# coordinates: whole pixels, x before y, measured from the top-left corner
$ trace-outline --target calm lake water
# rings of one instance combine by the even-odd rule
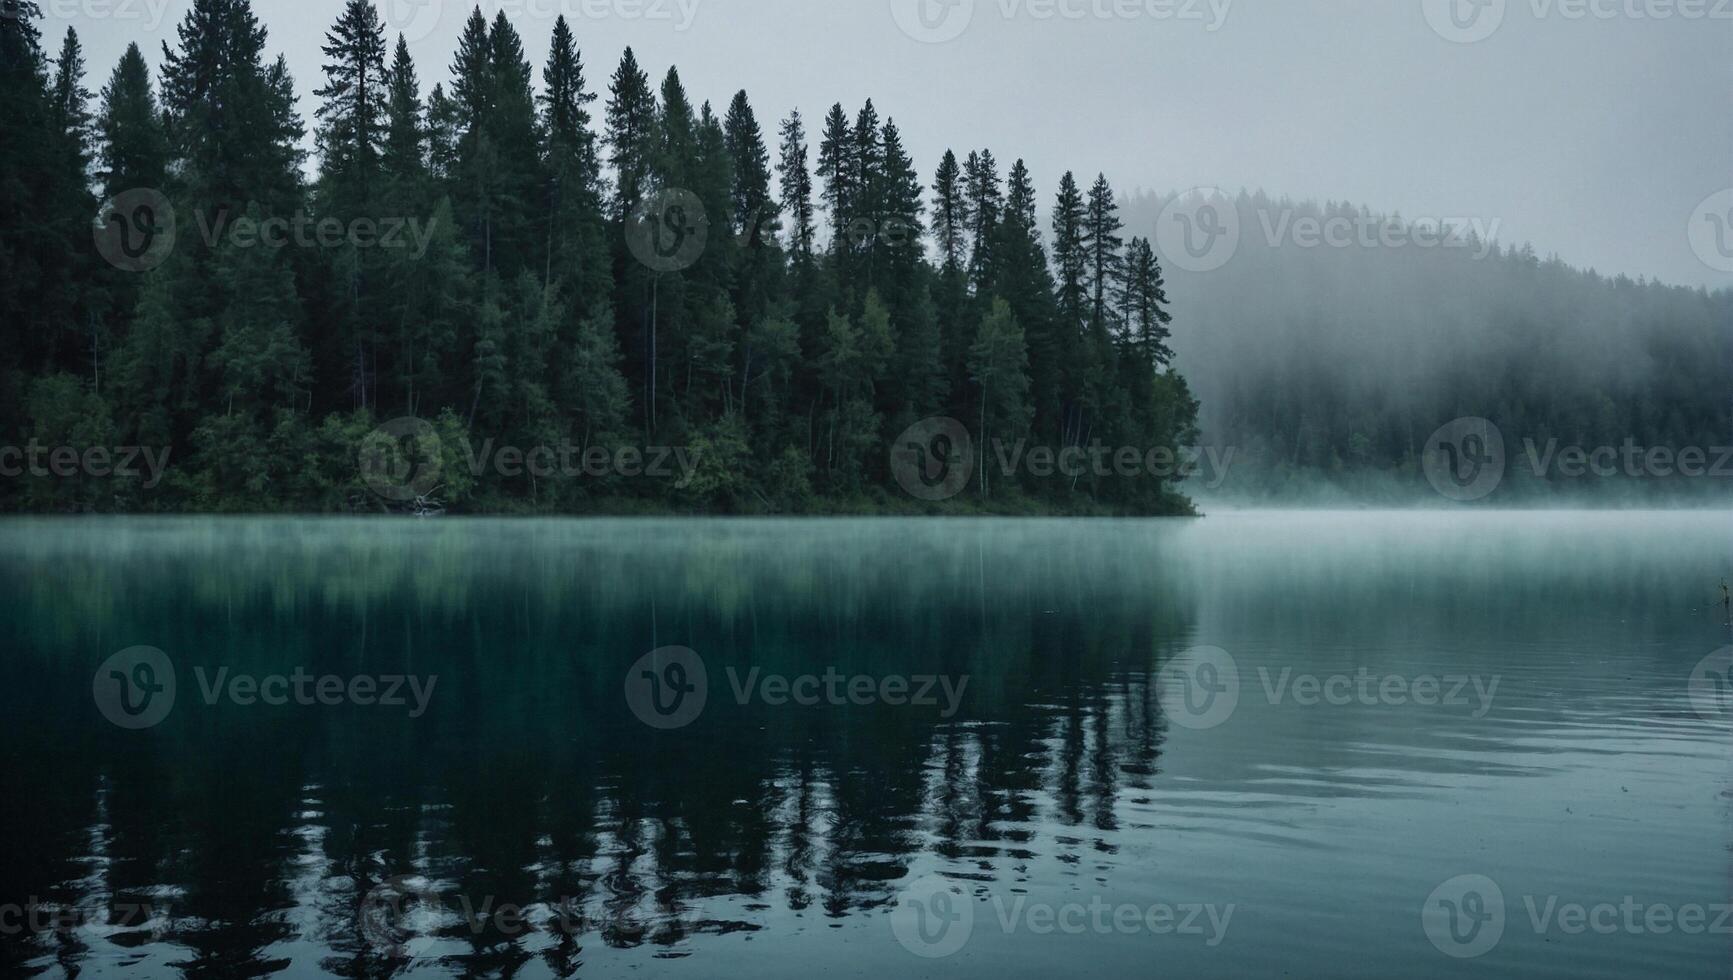
[[[1718,587],[1733,576],[1733,518],[1724,513],[1483,513],[1238,514],[1158,522],[15,520],[0,523],[1,706],[10,740],[0,774],[7,846],[0,850],[0,974],[99,977],[385,976],[916,977],[1728,977],[1732,963],[1729,633]]]

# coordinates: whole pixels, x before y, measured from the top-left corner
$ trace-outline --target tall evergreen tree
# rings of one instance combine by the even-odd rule
[[[324,45],[326,84],[314,93],[323,101],[316,113],[321,122],[317,136],[322,158],[322,175],[328,206],[345,215],[358,215],[370,207],[387,133],[388,89],[384,24],[370,0],[348,0],[335,25],[328,31]]]
[[[635,209],[647,191],[652,167],[657,126],[657,107],[648,76],[638,65],[632,49],[628,47],[612,77],[606,115],[606,139],[615,176],[614,219],[620,222]]]
[[[824,182],[822,197],[831,224],[833,257],[845,253],[849,225],[853,217],[855,186],[853,134],[841,103],[833,105],[827,115],[818,153],[817,174]]]
[[[137,188],[165,188],[169,159],[169,147],[146,64],[137,45],[130,43],[102,92],[102,105],[97,125],[99,136],[99,172],[105,198]]]
[[[996,272],[993,248],[1003,205],[1003,193],[995,159],[990,151],[969,154],[964,164],[964,191],[970,224],[971,242],[969,276],[978,291],[985,291],[993,282]]]
[[[603,225],[600,162],[589,106],[599,97],[587,88],[582,61],[571,30],[562,15],[554,26],[548,60],[543,72],[542,123],[548,183],[549,225],[545,276],[551,281],[565,281],[578,317],[588,320],[609,307],[612,278]]]
[[[809,148],[802,118],[798,110],[793,110],[780,126],[779,185],[783,207],[789,217],[789,238],[790,250],[798,262],[806,263],[813,257],[814,215],[812,174],[808,168]]]
[[[1062,178],[1051,217],[1053,237],[1053,259],[1056,281],[1056,300],[1059,314],[1075,336],[1080,336],[1088,317],[1088,280],[1090,264],[1086,241],[1088,212],[1073,174],[1067,171]]]
[[[1107,330],[1112,311],[1109,304],[1123,264],[1123,240],[1119,234],[1123,227],[1114,193],[1104,175],[1099,175],[1088,195],[1083,241],[1087,256],[1091,322]]]
[[[418,75],[404,38],[399,34],[392,63],[385,78],[387,92],[385,132],[381,156],[381,171],[397,185],[399,195],[406,190],[418,191],[427,174],[427,127],[424,118]]]
[[[965,238],[968,230],[968,210],[962,182],[962,173],[954,152],[947,150],[936,174],[932,189],[934,193],[933,217],[935,238],[942,265],[948,269],[960,269],[965,261],[967,250]]]

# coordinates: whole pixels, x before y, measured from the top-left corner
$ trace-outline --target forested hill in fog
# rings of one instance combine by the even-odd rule
[[[1437,499],[1420,474],[1420,455],[1433,432],[1459,417],[1484,417],[1501,429],[1512,465],[1495,501],[1529,501],[1580,495],[1593,501],[1733,494],[1733,474],[1723,478],[1572,478],[1549,466],[1544,479],[1534,478],[1530,447],[1546,461],[1548,447],[1712,448],[1733,445],[1733,292],[1676,287],[1580,270],[1522,247],[1489,244],[1467,232],[1446,242],[1378,230],[1408,223],[1344,204],[1301,204],[1243,193],[1216,203],[1234,210],[1213,228],[1237,227],[1238,243],[1195,235],[1196,256],[1181,253],[1186,222],[1198,222],[1197,205],[1174,195],[1137,194],[1125,206],[1127,232],[1163,239],[1178,365],[1200,401],[1203,443],[1235,450],[1234,464],[1218,495],[1231,500],[1329,503],[1350,500]],[[1169,204],[1166,235],[1155,234]]]

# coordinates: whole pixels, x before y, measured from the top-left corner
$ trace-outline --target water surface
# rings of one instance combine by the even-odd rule
[[[1541,977],[1727,977],[1732,960],[1725,930],[1562,929],[1551,907],[1635,901],[1641,910],[1726,906],[1730,876],[1729,724],[1721,702],[1692,697],[1693,670],[1730,640],[1717,585],[1731,576],[1729,515],[1702,513],[1463,513],[1233,514],[1193,522],[16,520],[0,523],[0,710],[9,721],[0,903],[55,910],[55,926],[0,929],[0,972],[61,976],[1066,976]],[[201,680],[223,675],[438,678],[423,706],[208,703]],[[738,702],[742,677],[825,675],[946,680],[964,685],[953,705]],[[127,731],[104,719],[92,691],[103,661],[140,644],[163,650],[178,680],[173,710],[154,727]],[[683,728],[653,729],[632,712],[625,686],[639,657],[670,645],[695,650],[709,677],[703,710]],[[1468,874],[1495,881],[1506,909],[1499,941],[1474,959],[1448,956],[1423,925],[1436,888]],[[898,902],[933,877],[955,888],[974,919],[957,951],[898,938]],[[1224,655],[1237,671],[1238,705],[1224,718],[1198,713],[1204,673]],[[1089,909],[1197,911],[1193,929],[1102,926]],[[1081,909],[1082,929],[1043,928],[1039,910]]]

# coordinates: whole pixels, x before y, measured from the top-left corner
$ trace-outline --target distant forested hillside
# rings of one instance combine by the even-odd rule
[[[560,512],[649,509],[778,512],[920,509],[1161,514],[1190,510],[1165,459],[1190,438],[1196,405],[1171,363],[1163,273],[1146,241],[1122,239],[1117,196],[1107,182],[1004,167],[985,149],[914,162],[894,121],[875,105],[762,123],[745,91],[715,105],[689,93],[673,68],[656,84],[630,49],[600,82],[563,17],[553,26],[550,58],[537,71],[510,19],[472,13],[448,66],[417,66],[366,0],[306,12],[334,18],[308,105],[247,0],[193,0],[171,44],[127,53],[88,82],[78,36],[28,0],[7,0],[0,33],[0,449],[0,507],[46,511],[429,510]],[[1133,447],[1159,465],[1055,471],[1039,453],[1098,446]],[[117,478],[115,459],[141,447],[167,459],[159,471]]]
[[[1330,502],[1437,498],[1420,475],[1421,453],[1434,430],[1458,417],[1485,417],[1501,429],[1510,459],[1510,475],[1492,501],[1522,502],[1573,496],[1606,501],[1677,496],[1733,498],[1733,472],[1721,478],[1642,475],[1607,478],[1564,475],[1553,464],[1537,479],[1527,456],[1531,444],[1547,462],[1547,446],[1689,449],[1733,446],[1733,292],[1682,288],[1577,270],[1528,248],[1482,242],[1465,233],[1448,244],[1359,231],[1409,223],[1344,204],[1315,205],[1244,194],[1220,202],[1237,212],[1238,248],[1182,268],[1169,264],[1167,280],[1174,301],[1176,361],[1202,405],[1203,442],[1236,450],[1231,471],[1218,496],[1244,501]],[[1126,203],[1129,232],[1153,235],[1172,196],[1140,195]],[[1334,218],[1334,244],[1318,231]]]

